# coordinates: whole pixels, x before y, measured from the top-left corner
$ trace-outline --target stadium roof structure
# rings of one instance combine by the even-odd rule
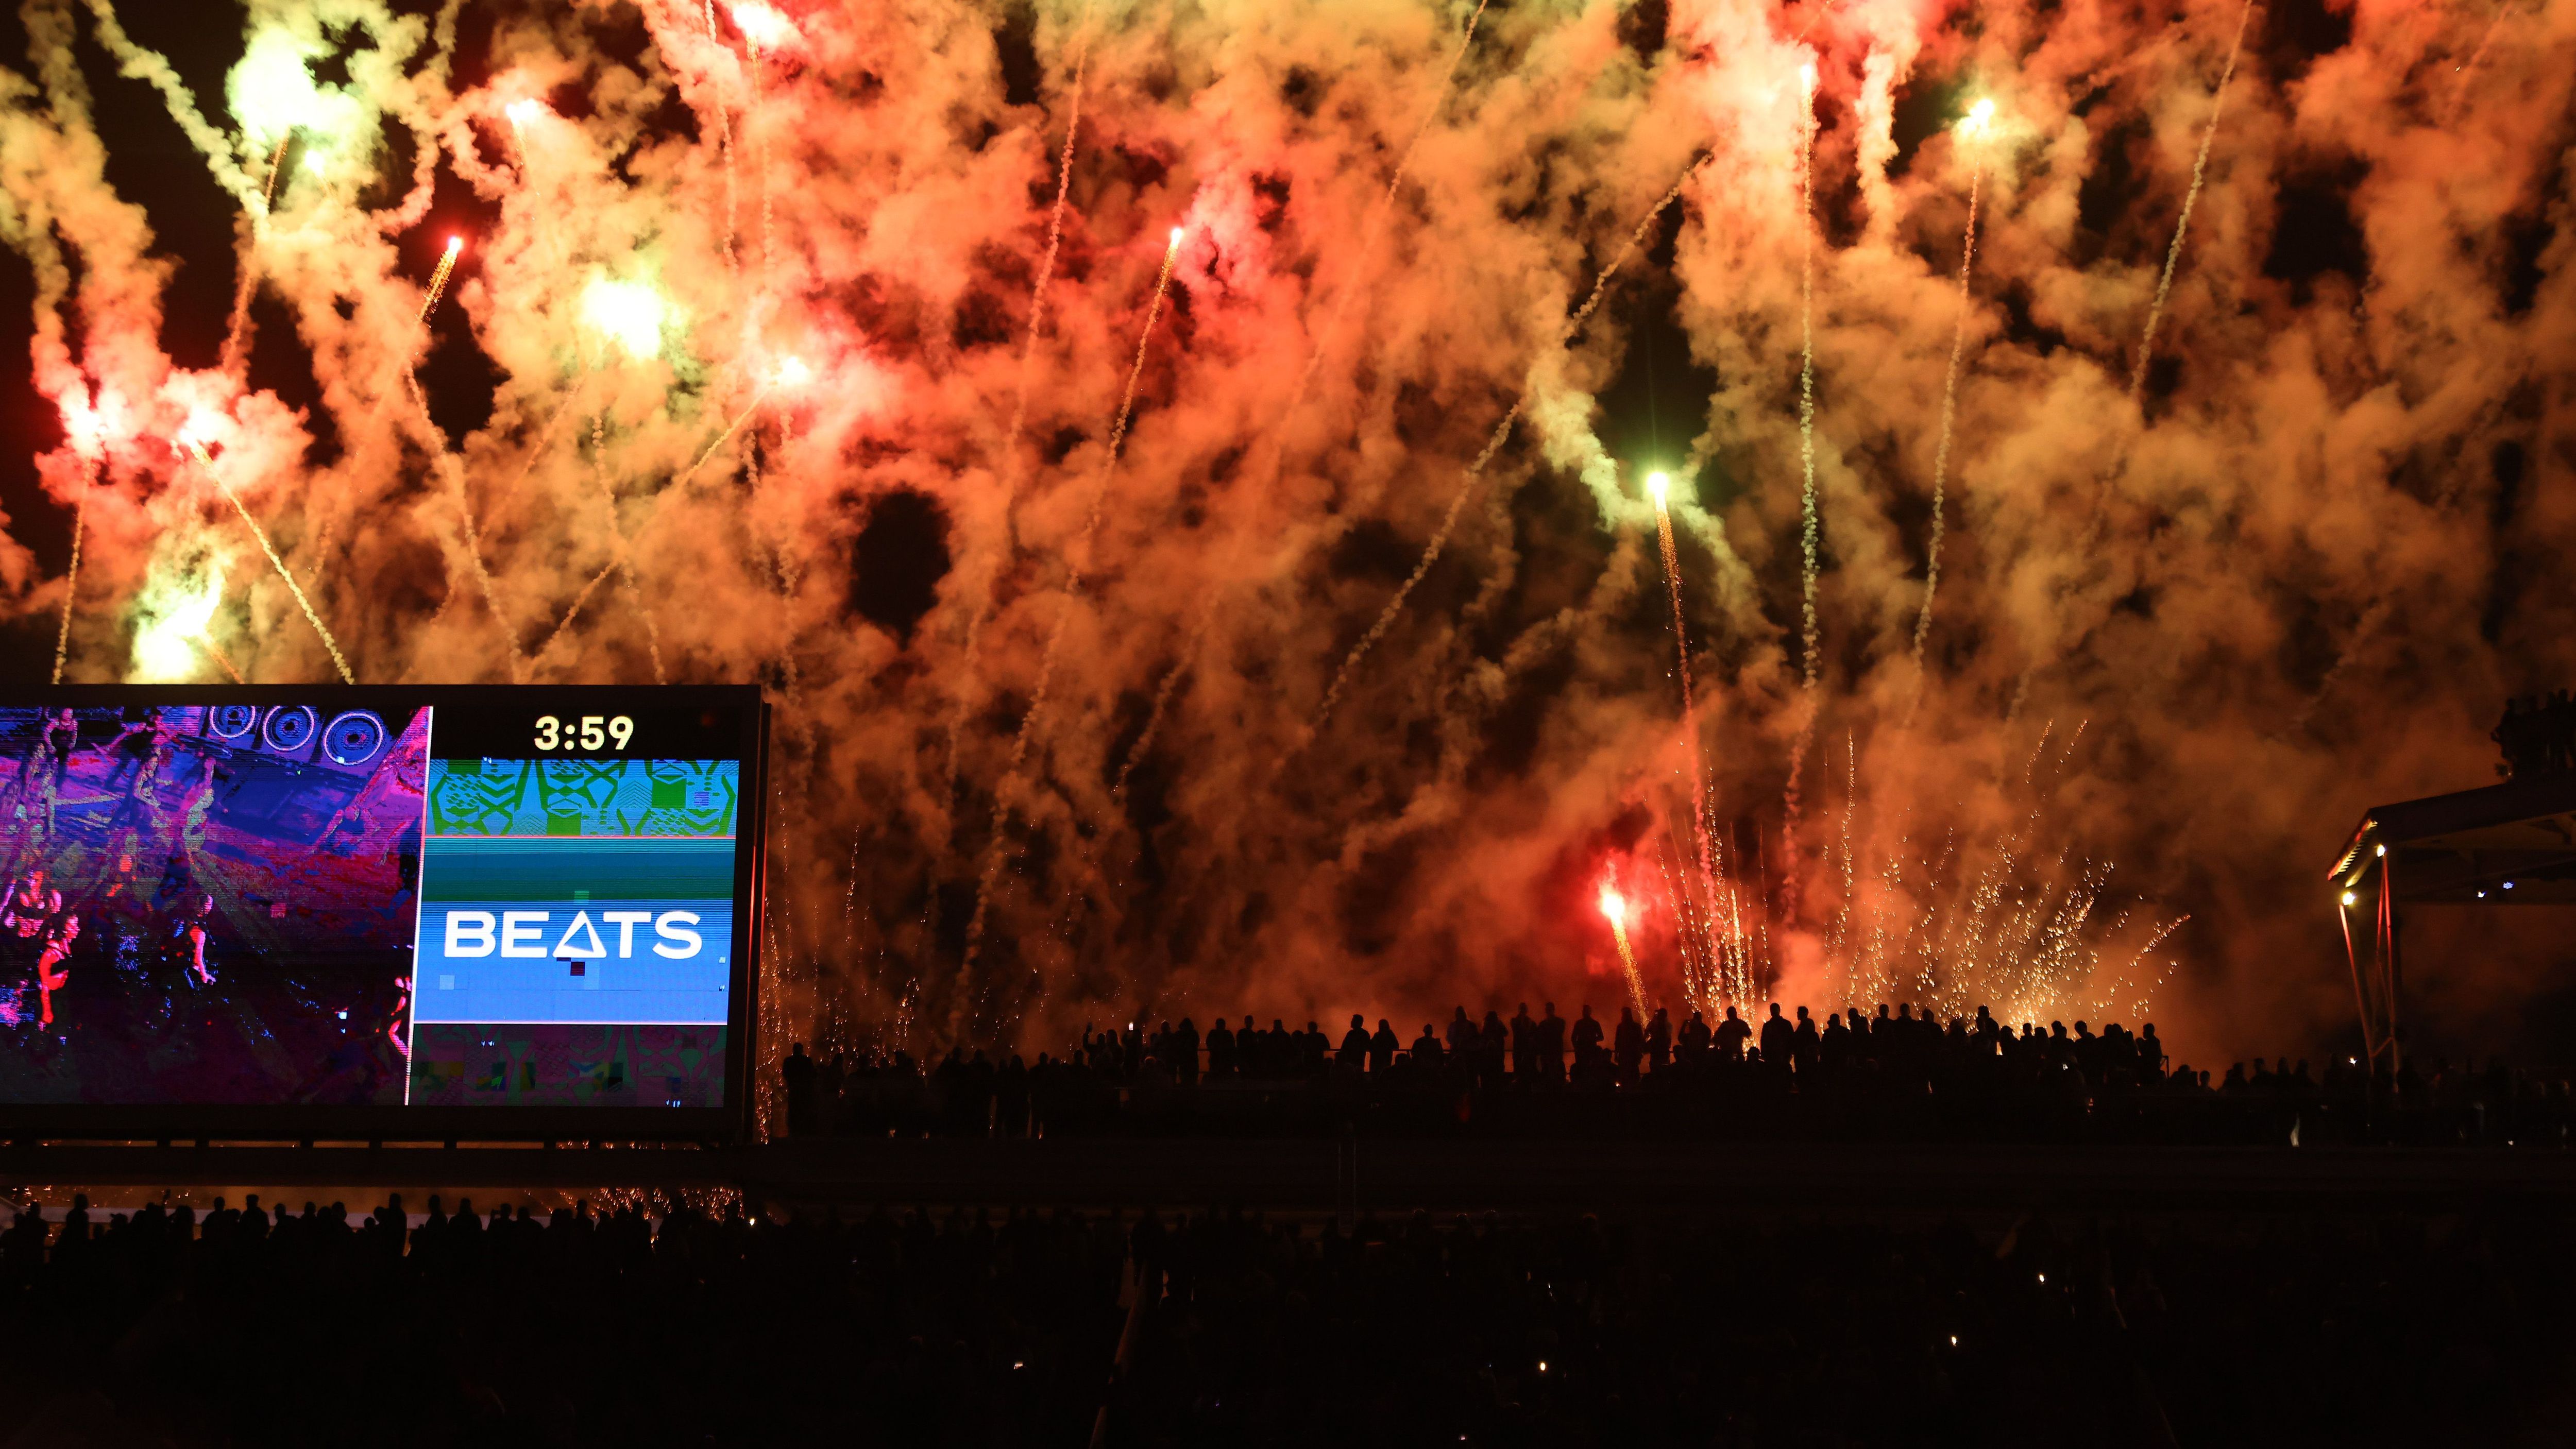
[[[2329,872],[2329,887],[2336,895],[2365,1045],[2374,1060],[2385,1051],[2392,1065],[2399,1063],[2401,972],[2398,906],[2419,904],[2576,904],[2576,772],[2556,772],[2512,779],[2498,785],[2374,807],[2365,813]],[[2372,951],[2363,954],[2353,926],[2355,913],[2365,910]]]
[[[2363,816],[2330,873],[2343,890],[2360,890],[2376,865],[2399,903],[2472,903],[2519,904],[2576,902],[2576,771],[2513,779],[2498,785],[2374,807]]]

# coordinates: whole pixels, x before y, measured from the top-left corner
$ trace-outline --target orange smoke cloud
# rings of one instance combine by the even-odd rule
[[[2507,694],[2565,680],[2576,604],[2548,586],[2576,530],[2563,490],[2576,336],[2562,135],[2576,78],[2576,0],[2487,14],[2372,5],[2254,16],[2227,76],[2242,0],[2185,0],[2146,11],[1899,3],[1512,8],[1233,0],[1172,12],[1048,3],[1005,20],[947,5],[615,3],[451,23],[349,3],[261,0],[243,29],[34,0],[25,55],[0,72],[0,236],[23,261],[30,388],[62,426],[6,483],[0,602],[46,659],[69,596],[68,679],[127,678],[137,611],[224,577],[208,638],[254,681],[331,677],[293,587],[366,680],[760,680],[782,707],[769,928],[783,1025],[832,1038],[890,1020],[1038,1041],[1088,1014],[1405,1009],[1578,987],[1607,863],[1648,995],[1775,990],[1819,1006],[1898,993],[2071,1015],[2151,1009],[2187,1053],[2258,1048],[2343,1009],[2315,865],[2363,804],[2482,782],[2485,726]],[[1801,325],[1814,336],[1818,688],[1801,702]],[[1954,337],[1960,346],[1939,585],[1918,667],[1934,454]],[[1700,749],[1681,737],[1656,508],[1674,528]],[[1174,266],[1116,470],[1102,468],[1154,278]],[[171,443],[199,419],[278,567]],[[1681,193],[1570,337],[1566,321],[1677,177]],[[1793,856],[1780,837],[1792,742],[1811,726]],[[959,969],[984,861],[1000,854],[977,967]],[[1964,323],[1959,266],[1971,174],[1983,189]],[[86,542],[76,590],[57,537],[80,499]],[[1812,95],[1815,221],[1802,220],[1800,144]],[[1048,705],[1011,764],[1053,638]],[[1318,705],[1364,634],[1373,640],[1319,726]],[[2144,350],[2186,196],[2193,214]]]

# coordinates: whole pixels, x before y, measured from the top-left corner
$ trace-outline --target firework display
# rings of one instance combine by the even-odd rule
[[[452,683],[757,685],[779,713],[775,790],[680,753],[637,771],[423,742],[420,791],[570,801],[603,871],[593,897],[514,906],[559,817],[504,808],[333,864],[334,987],[288,971],[274,988],[372,1023],[410,936],[374,919],[403,890],[428,914],[410,1057],[301,1040],[222,1099],[720,1101],[739,1015],[647,958],[681,932],[762,945],[764,1041],[1058,1041],[1091,1017],[1579,995],[1585,973],[1640,1011],[1899,998],[2039,1017],[2149,1007],[2185,1038],[2256,1008],[2333,1020],[2343,967],[2307,869],[2316,817],[2454,787],[2492,701],[2568,670],[2569,601],[2539,586],[2576,531],[2556,504],[2576,357],[2561,133],[2576,82],[2576,5],[2347,7],[2294,23],[2237,0],[2109,12],[1886,0],[1630,5],[1236,0],[1186,7],[613,0],[559,7],[257,0],[242,11],[31,0],[0,79],[0,238],[19,259],[34,436],[0,477],[0,600],[24,683],[386,687]],[[213,895],[214,981],[229,991],[284,865],[177,855],[173,887],[107,835],[184,829],[186,786],[108,779],[115,708],[56,728],[33,693],[10,734],[13,853],[74,849],[43,891],[125,889],[54,951],[41,920],[11,981],[21,1022],[98,1020],[82,993],[117,969],[181,1001],[173,901]],[[546,963],[608,962],[581,982],[518,980],[511,915],[541,909]],[[766,911],[713,887],[755,831],[768,838]],[[26,1061],[26,1094],[91,1092],[91,1068]]]
[[[742,1024],[749,864],[741,821],[744,790],[756,778],[757,702],[737,691],[132,688],[66,687],[0,703],[0,865],[9,882],[0,940],[10,951],[0,1009],[0,1107],[365,1108],[617,1107],[721,1111],[733,1097]]]

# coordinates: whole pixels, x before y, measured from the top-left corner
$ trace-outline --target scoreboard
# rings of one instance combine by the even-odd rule
[[[0,701],[0,1131],[426,1138],[535,1136],[728,1138],[746,1119],[767,715],[756,687],[82,687],[14,690]]]

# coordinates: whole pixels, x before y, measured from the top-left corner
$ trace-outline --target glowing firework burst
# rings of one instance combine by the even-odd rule
[[[176,587],[138,601],[137,623],[130,677],[138,683],[183,683],[199,676],[201,665],[200,656],[223,593],[225,571],[220,557],[204,560],[201,573],[176,579]]]
[[[799,33],[794,23],[773,7],[752,0],[728,6],[728,13],[748,43],[758,50],[773,53],[784,49],[797,39]]]
[[[661,354],[664,330],[671,323],[670,310],[661,293],[649,284],[596,275],[583,290],[580,301],[581,318],[588,327],[638,360],[648,360]]]
[[[1642,1020],[1648,1013],[1647,999],[1626,926],[1628,906],[1624,898],[1612,887],[1604,885],[1598,900],[1599,909],[1610,925],[1633,1007]]]

